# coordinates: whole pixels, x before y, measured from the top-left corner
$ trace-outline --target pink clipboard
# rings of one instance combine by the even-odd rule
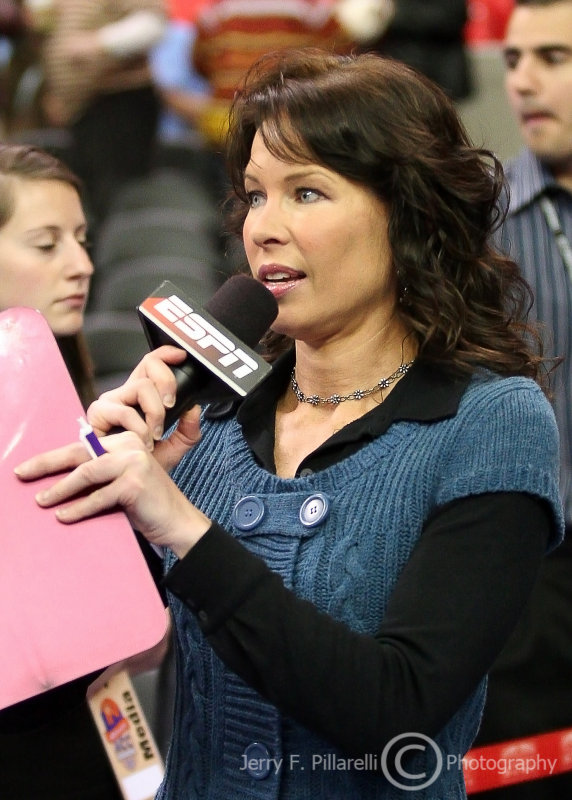
[[[166,619],[164,607],[126,516],[120,510],[71,525],[59,524],[52,509],[41,509],[33,499],[37,491],[55,481],[54,477],[31,483],[22,482],[12,473],[15,466],[32,455],[78,440],[78,419],[84,412],[48,324],[39,312],[25,308],[14,308],[0,313],[0,504],[0,709],[102,668],[156,645],[165,633]]]

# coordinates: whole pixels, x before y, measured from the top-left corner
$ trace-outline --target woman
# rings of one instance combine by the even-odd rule
[[[26,145],[0,145],[0,310],[18,306],[37,308],[44,316],[55,336],[61,352],[84,406],[93,401],[92,367],[82,333],[84,314],[93,268],[87,249],[87,224],[80,197],[80,186],[77,178],[62,162],[42,151]],[[80,800],[109,800],[121,797],[85,700],[90,678],[86,678],[0,711],[0,796],[5,800]]]
[[[301,51],[264,58],[247,77],[233,104],[228,153],[235,195],[233,222],[242,235],[251,273],[276,296],[279,310],[268,344],[275,365],[270,376],[232,412],[208,406],[200,419],[195,407],[159,442],[165,408],[173,405],[174,379],[169,367],[185,355],[167,346],[145,357],[125,385],[94,402],[87,416],[101,435],[117,424],[127,431],[104,439],[107,454],[89,463],[77,443],[31,460],[16,470],[23,480],[74,467],[36,499],[67,524],[119,504],[149,541],[163,547],[177,644],[178,682],[173,736],[161,798],[409,798],[465,798],[461,758],[476,733],[484,697],[486,671],[519,616],[544,552],[562,537],[562,515],[558,497],[557,433],[551,408],[537,383],[543,365],[521,320],[527,293],[514,264],[491,249],[488,235],[497,221],[502,172],[494,157],[471,146],[445,93],[407,67],[375,56],[339,57],[316,51]]]
[[[63,357],[85,406],[95,398],[92,382],[93,370],[82,333],[83,319],[93,268],[87,249],[87,225],[81,202],[79,181],[62,162],[41,150],[25,145],[0,145],[0,311],[15,306],[31,306],[41,311],[57,339]]]

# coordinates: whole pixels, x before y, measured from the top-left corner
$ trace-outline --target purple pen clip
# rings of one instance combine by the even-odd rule
[[[88,452],[92,458],[97,458],[106,453],[106,451],[93,430],[91,426],[83,416],[77,419],[80,426],[79,437]]]

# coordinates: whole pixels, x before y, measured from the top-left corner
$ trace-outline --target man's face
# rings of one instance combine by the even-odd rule
[[[509,101],[517,119],[525,143],[539,158],[548,163],[556,177],[568,182],[572,181],[572,0],[564,0],[548,6],[516,6],[509,21],[505,38],[504,55],[506,67],[505,83]]]

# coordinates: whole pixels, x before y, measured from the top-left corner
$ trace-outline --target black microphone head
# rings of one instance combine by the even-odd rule
[[[278,305],[272,293],[264,286],[253,278],[244,274],[238,274],[227,279],[205,305],[204,309],[250,348],[255,348],[275,319],[278,313]]]

